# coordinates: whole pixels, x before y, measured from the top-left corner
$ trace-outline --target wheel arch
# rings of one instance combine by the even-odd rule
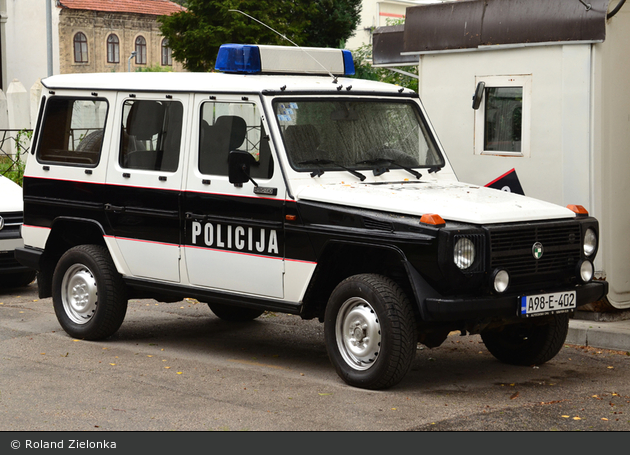
[[[334,289],[340,282],[351,276],[366,273],[373,273],[385,276],[395,281],[405,292],[412,302],[417,302],[413,278],[410,274],[409,268],[413,268],[408,262],[404,252],[394,245],[380,244],[372,244],[353,242],[330,241],[323,249],[312,277],[304,296],[302,316],[304,319],[317,318],[323,322],[325,310],[328,300]],[[413,306],[418,309],[418,304]]]
[[[52,296],[52,276],[57,263],[63,254],[69,249],[82,244],[95,244],[107,247],[105,240],[104,241],[105,232],[101,224],[97,221],[78,218],[66,217],[59,217],[54,220],[51,226],[51,231],[46,242],[45,249],[40,261],[40,270],[38,277],[39,297],[43,298]]]

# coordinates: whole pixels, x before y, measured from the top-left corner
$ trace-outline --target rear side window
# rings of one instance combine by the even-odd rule
[[[172,172],[177,171],[179,159],[183,117],[183,105],[177,101],[127,100],[123,106],[123,120],[119,159],[119,163],[122,168]]]
[[[62,97],[52,97],[46,105],[37,155],[39,161],[45,162],[92,167],[96,166],[100,159],[104,130],[107,116],[108,104],[105,99],[89,99]]]

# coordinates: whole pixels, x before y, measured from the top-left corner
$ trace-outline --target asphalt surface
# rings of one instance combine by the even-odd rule
[[[618,335],[629,323],[571,322],[570,337],[557,357],[542,366],[518,367],[501,364],[486,350],[479,336],[451,335],[439,348],[429,349],[419,345],[411,370],[399,385],[384,391],[370,391],[349,387],[338,378],[327,357],[322,326],[318,321],[303,321],[297,316],[267,313],[251,323],[228,323],[215,317],[205,304],[192,300],[166,304],[150,300],[130,300],[127,316],[120,330],[108,340],[96,342],[79,341],[65,334],[57,323],[50,299],[37,299],[36,284],[28,287],[0,293],[0,432],[50,431],[54,432],[253,431],[345,432],[418,431],[458,432],[463,431],[539,431],[630,431],[630,347],[607,349],[577,343],[579,336],[586,333],[589,343],[608,326]]]

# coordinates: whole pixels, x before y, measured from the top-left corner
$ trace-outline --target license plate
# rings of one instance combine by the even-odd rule
[[[521,296],[520,315],[525,317],[542,315],[551,313],[564,312],[576,308],[576,291],[561,292],[545,294],[541,294],[529,296]]]

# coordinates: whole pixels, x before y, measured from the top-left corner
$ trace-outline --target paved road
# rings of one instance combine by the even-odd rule
[[[411,430],[434,431],[476,430],[595,430],[630,431],[630,356],[623,352],[566,345],[557,357],[541,367],[516,367],[500,364],[488,353],[478,336],[452,336],[437,349],[419,349],[411,371],[400,385],[386,391],[367,391],[346,386],[337,376],[326,355],[322,325],[316,321],[303,321],[297,316],[267,313],[253,323],[235,324],[218,320],[204,304],[192,301],[165,304],[149,300],[131,300],[125,322],[115,337],[103,342],[78,341],[66,335],[57,324],[50,299],[38,300],[35,285],[11,291],[0,291],[0,431],[11,431],[242,430],[341,430],[348,431]]]

